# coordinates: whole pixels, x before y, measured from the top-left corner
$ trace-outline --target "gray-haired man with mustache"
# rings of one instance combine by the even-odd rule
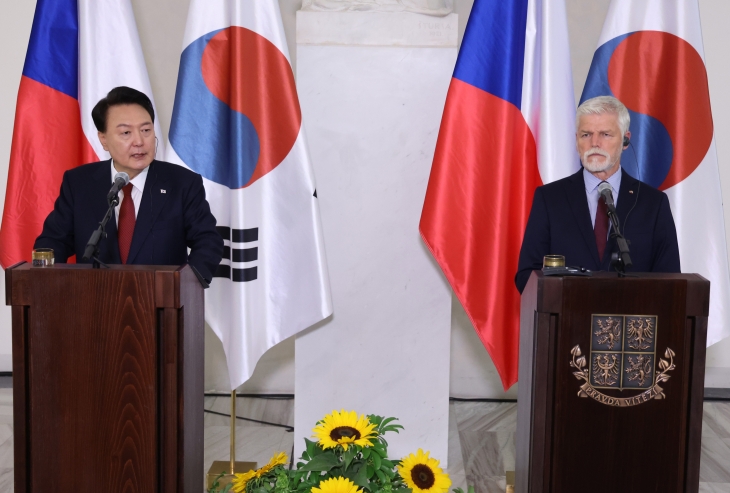
[[[622,151],[628,147],[631,135],[629,130],[630,116],[625,106],[618,99],[608,96],[600,96],[586,101],[578,107],[576,118],[576,147],[584,167],[576,174],[536,189],[520,253],[518,271],[515,277],[516,286],[522,293],[532,270],[542,269],[543,256],[550,254],[564,255],[568,266],[584,267],[592,271],[610,270],[612,253],[618,250],[615,239],[611,237],[605,203],[598,192],[599,185],[605,181],[610,184],[623,235],[629,240],[634,272],[681,272],[676,231],[667,195],[637,180],[621,169],[620,163]]]

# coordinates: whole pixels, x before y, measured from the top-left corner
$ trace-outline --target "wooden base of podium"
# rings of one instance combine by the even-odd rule
[[[223,487],[231,483],[233,476],[230,472],[230,461],[214,461],[207,474],[207,489],[211,489],[216,479],[221,473],[225,473],[218,481],[220,487]],[[242,462],[236,461],[234,469],[236,473],[243,473],[257,468],[257,462]]]

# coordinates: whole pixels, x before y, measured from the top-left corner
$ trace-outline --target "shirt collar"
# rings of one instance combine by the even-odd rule
[[[590,193],[594,192],[603,180],[598,178],[583,167],[583,175],[586,192]],[[622,169],[620,164],[618,170],[606,180],[611,186],[615,195],[619,191],[622,173]]]
[[[148,166],[135,177],[130,180],[134,188],[138,189],[138,190],[143,193],[146,180],[148,174],[149,166]],[[114,183],[114,178],[118,172],[115,168],[113,163],[113,159],[110,159],[111,177],[111,182]]]

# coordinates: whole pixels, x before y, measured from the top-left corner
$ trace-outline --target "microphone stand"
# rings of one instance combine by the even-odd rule
[[[626,277],[626,268],[630,269],[633,265],[630,256],[628,243],[624,236],[620,232],[619,220],[614,207],[609,207],[608,212],[609,218],[612,224],[614,232],[610,236],[616,238],[619,252],[613,252],[612,255],[611,265],[615,268],[619,275],[619,277]]]
[[[101,265],[109,269],[109,266],[99,260],[99,249],[98,245],[102,237],[106,239],[107,235],[105,228],[106,224],[111,217],[115,207],[119,204],[118,192],[108,198],[109,207],[104,217],[100,223],[98,228],[93,232],[86,246],[83,260],[93,259],[92,269],[99,269]]]

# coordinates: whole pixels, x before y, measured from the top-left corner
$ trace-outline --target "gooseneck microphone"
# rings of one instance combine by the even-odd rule
[[[130,179],[128,174],[124,172],[118,172],[114,178],[114,182],[110,190],[107,195],[107,200],[109,204],[116,198],[118,203],[118,192],[122,189],[129,183]]]
[[[119,199],[118,194],[121,189],[129,183],[130,179],[128,174],[124,172],[118,172],[114,177],[113,185],[107,195],[108,209],[98,228],[93,232],[86,246],[85,251],[83,256],[83,260],[88,260],[93,259],[93,267],[98,269],[100,265],[108,266],[99,260],[99,250],[98,245],[101,239],[106,237],[105,226],[112,215],[115,207],[119,204]]]
[[[598,191],[600,195],[605,202],[608,210],[608,215],[613,227],[613,232],[612,236],[616,237],[619,252],[612,254],[612,265],[622,278],[625,274],[625,270],[632,267],[632,262],[630,258],[628,243],[624,236],[621,234],[619,220],[616,212],[615,205],[612,193],[612,187],[608,182],[604,181],[598,186]]]
[[[604,181],[599,184],[598,189],[599,194],[603,197],[609,211],[615,213],[615,206],[612,193],[612,187],[608,182]]]

